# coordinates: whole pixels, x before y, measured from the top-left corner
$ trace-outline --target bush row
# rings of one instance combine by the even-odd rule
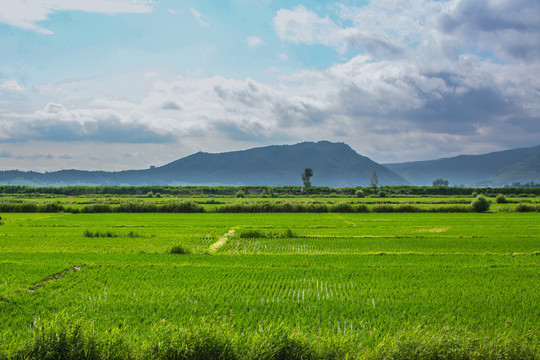
[[[85,206],[80,212],[85,213],[163,213],[199,213],[204,212],[204,208],[194,202],[175,202],[161,205],[144,203],[123,203],[117,206],[112,206],[103,204],[89,205]]]
[[[197,213],[204,212],[204,207],[193,202],[176,202],[161,205],[142,203],[124,203],[117,206],[113,206],[105,204],[96,204],[84,206],[83,208],[67,207],[57,203],[38,204],[30,203],[0,203],[0,212],[5,213],[56,213],[60,212],[81,213]]]
[[[421,213],[450,213],[485,212],[489,210],[491,204],[484,197],[480,196],[469,205],[464,204],[436,206],[422,206],[407,204],[378,204],[370,206],[363,204],[340,203],[336,204],[293,203],[289,202],[281,203],[266,202],[256,203],[242,203],[223,205],[215,208],[210,212],[223,213]],[[146,203],[123,203],[117,206],[102,204],[87,205],[82,208],[66,207],[60,204],[52,203],[38,205],[33,203],[0,203],[0,213],[56,213],[60,212],[79,213],[200,213],[205,212],[204,207],[194,202],[177,202],[159,205]],[[514,212],[540,212],[540,205],[533,205],[521,203],[515,207]]]
[[[254,204],[237,204],[225,205],[215,209],[214,212],[225,213],[370,213],[393,213],[442,212],[470,212],[474,210],[469,206],[462,206],[456,205],[450,206],[428,207],[423,207],[406,204],[400,205],[389,205],[385,204],[368,207],[364,204],[350,204],[346,203],[334,204],[322,204],[274,203],[258,203]]]

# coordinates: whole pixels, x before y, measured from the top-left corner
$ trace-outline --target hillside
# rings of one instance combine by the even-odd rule
[[[383,166],[357,153],[346,144],[322,141],[317,143],[307,142],[294,145],[269,146],[240,151],[213,154],[200,152],[180,159],[160,167],[144,170],[135,170],[115,172],[68,170],[46,173],[11,171],[0,172],[0,184],[20,185],[136,185],[265,185],[272,186],[301,185],[301,174],[305,168],[312,168],[314,173],[312,180],[312,186],[348,187],[353,186],[368,186],[370,177],[376,171],[380,185],[400,185],[407,184],[406,180]]]
[[[523,183],[540,182],[540,146],[509,150],[479,155],[461,155],[456,157],[427,161],[385,164],[386,167],[399,174],[411,183],[417,185],[431,185],[432,181],[438,178],[449,180],[450,185],[485,186],[496,186],[510,184],[517,182]]]

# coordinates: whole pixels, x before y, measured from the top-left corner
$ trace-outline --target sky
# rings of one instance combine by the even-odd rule
[[[107,170],[142,169],[165,164],[197,152],[225,152],[270,145],[326,140],[347,143],[356,151],[380,163],[426,160],[465,154],[473,154],[540,145],[540,2],[536,0],[350,0],[339,1],[217,0],[0,0],[0,170],[14,169],[44,171],[67,169]]]

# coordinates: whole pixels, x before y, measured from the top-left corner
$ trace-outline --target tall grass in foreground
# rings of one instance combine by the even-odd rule
[[[344,335],[334,335],[321,332],[306,333],[279,325],[260,325],[256,331],[249,333],[237,333],[227,322],[190,321],[182,326],[163,322],[153,325],[150,339],[129,339],[127,333],[117,329],[104,332],[96,332],[91,324],[61,316],[53,321],[42,323],[36,327],[34,339],[23,347],[8,354],[0,354],[0,359],[143,359],[159,360],[174,359],[222,359],[226,360],[241,359],[373,359],[496,359],[507,360],[540,359],[540,342],[532,333],[529,338],[514,339],[511,335],[502,335],[495,340],[489,341],[478,335],[445,329],[438,330],[413,328],[394,335],[389,335],[380,343],[374,346],[363,344],[359,339]]]

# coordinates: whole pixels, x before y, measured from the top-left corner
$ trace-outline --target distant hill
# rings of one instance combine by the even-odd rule
[[[483,186],[499,186],[517,182],[521,183],[540,182],[540,146],[517,149],[489,153],[481,155],[461,155],[456,157],[427,161],[384,164],[388,168],[399,174],[411,183],[417,185],[431,185],[433,180],[440,178],[448,180],[450,185]]]
[[[404,185],[408,183],[404,178],[368,158],[357,153],[346,144],[323,141],[317,143],[307,142],[291,145],[269,146],[240,151],[213,154],[200,152],[180,159],[160,167],[150,169],[113,172],[68,170],[46,173],[11,171],[0,171],[0,183],[14,185],[53,186],[78,185],[249,185],[285,186],[302,184],[301,175],[305,168],[313,168],[312,186],[342,187],[369,186],[369,180],[375,170],[381,185]]]

